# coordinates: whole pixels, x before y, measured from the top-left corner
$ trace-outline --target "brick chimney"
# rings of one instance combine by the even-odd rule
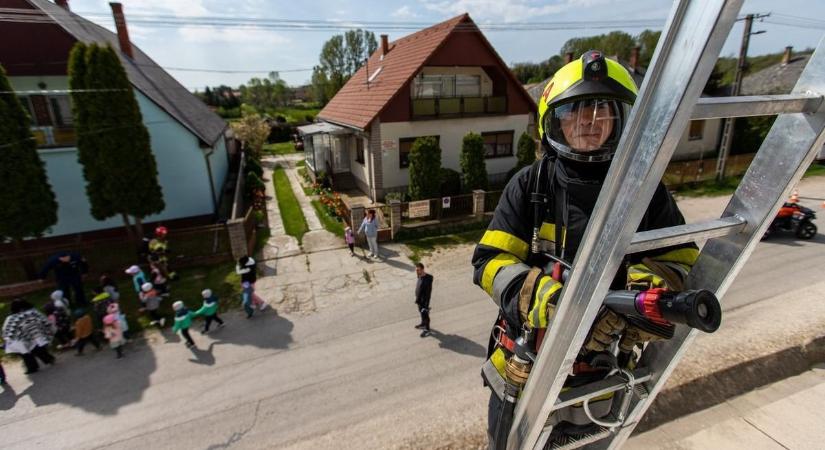
[[[114,20],[118,37],[120,48],[123,53],[127,55],[130,59],[133,58],[133,50],[129,39],[126,21],[123,12],[122,4],[117,2],[109,3],[112,10]]]
[[[567,52],[566,54],[565,52],[564,60],[565,64],[572,62],[574,58],[572,57],[574,56],[573,52]]]
[[[68,0],[55,0],[56,5],[57,5],[68,11],[70,11],[70,6],[69,8]]]
[[[784,54],[782,59],[782,63],[781,63],[783,66],[788,64],[790,61],[792,57],[792,46],[787,46],[786,45]]]
[[[630,56],[629,65],[631,69],[635,71],[638,65],[640,50],[640,48],[641,47],[637,46],[632,48]]]
[[[388,35],[384,34],[382,34],[381,36],[380,34],[381,42],[381,47],[382,51],[381,56],[386,55],[389,51]]]

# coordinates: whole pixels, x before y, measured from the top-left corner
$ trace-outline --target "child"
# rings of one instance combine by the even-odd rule
[[[91,316],[82,308],[78,308],[74,313],[75,318],[75,322],[74,326],[75,330],[75,347],[77,351],[77,356],[82,355],[85,345],[90,341],[98,351],[101,347],[101,345],[94,333],[94,330]]]
[[[264,300],[255,293],[254,288],[257,278],[257,269],[256,262],[252,257],[244,256],[238,260],[236,267],[236,273],[241,274],[242,287],[243,289],[243,283],[249,283],[250,299],[249,307],[252,308],[257,306],[262,312],[268,305]]]
[[[125,315],[120,311],[118,303],[113,303],[109,305],[107,311],[107,315],[115,315],[118,319],[123,336],[125,340],[129,340],[129,328],[127,320]]]
[[[103,319],[103,333],[105,338],[109,341],[110,345],[116,352],[118,359],[123,357],[123,349],[124,339],[119,318],[114,314],[108,314]]]
[[[64,309],[68,311],[68,307],[69,303],[68,299],[66,299],[62,290],[56,290],[51,293],[50,297],[52,301],[56,307]]]
[[[102,326],[102,320],[108,313],[108,307],[115,302],[108,292],[104,291],[101,287],[96,287],[92,289],[94,296],[92,300],[93,311],[97,322],[95,323],[99,326]]]
[[[146,282],[141,287],[140,299],[144,306],[142,310],[147,312],[151,319],[150,325],[158,325],[162,328],[165,324],[165,318],[161,316],[158,311],[161,299],[157,292],[153,287],[152,283]]]
[[[202,334],[208,334],[212,320],[216,321],[218,324],[218,329],[224,326],[223,320],[217,315],[218,305],[218,298],[214,295],[210,289],[205,289],[202,291],[203,303],[201,308],[193,314],[197,316],[201,315],[205,317],[205,322],[202,330]]]
[[[102,292],[107,292],[115,302],[119,301],[119,297],[120,295],[117,287],[114,282],[109,276],[108,274],[104,273],[100,278],[100,287]]]
[[[173,326],[173,332],[180,332],[185,339],[187,348],[191,348],[196,346],[189,333],[189,329],[191,325],[193,314],[184,305],[180,300],[173,303],[173,308],[175,312],[175,322]]]
[[[247,282],[242,282],[242,305],[247,315],[247,319],[251,318],[254,313],[253,300],[254,290],[251,283]]]
[[[133,286],[137,294],[140,295],[141,291],[141,286],[148,281],[145,275],[142,271],[139,266],[133,265],[125,270],[125,273],[132,276]]]
[[[347,244],[350,250],[350,255],[354,257],[354,249],[355,237],[351,227],[347,226],[345,229],[345,241]]]
[[[58,350],[68,347],[72,340],[71,327],[71,318],[66,308],[58,305],[62,305],[62,302],[51,302],[43,306],[43,310],[54,331],[54,338],[56,341]]]
[[[163,274],[160,268],[154,263],[150,263],[150,273],[151,281],[154,287],[159,294],[163,297],[169,297],[170,294],[168,286],[167,279]]]

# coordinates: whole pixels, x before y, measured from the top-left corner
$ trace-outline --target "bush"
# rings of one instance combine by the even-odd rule
[[[488,180],[486,168],[484,144],[482,136],[471,132],[464,136],[460,156],[460,166],[463,173],[464,188],[468,190],[483,189],[487,189]]]
[[[264,182],[261,179],[255,172],[249,172],[246,174],[245,185],[245,191],[248,196],[253,196],[256,191],[263,191],[265,188]]]
[[[454,170],[442,167],[440,175],[441,184],[440,189],[441,196],[453,196],[461,193],[461,174]]]
[[[430,136],[416,139],[412,146],[409,156],[409,195],[414,200],[434,198],[440,194],[441,182],[440,177],[434,177],[433,174],[440,172],[441,164],[441,150],[435,137]]]
[[[268,143],[274,143],[292,141],[294,132],[292,127],[285,123],[277,123],[271,127],[267,140]]]
[[[259,162],[254,158],[250,156],[246,160],[245,169],[246,173],[255,173],[259,179],[263,176],[263,170]]]
[[[535,141],[526,133],[522,133],[518,142],[517,155],[517,167],[520,168],[532,164],[536,159],[536,154],[535,152],[536,148]]]
[[[393,200],[398,200],[399,202],[403,202],[404,200],[405,195],[403,193],[399,192],[390,192],[385,195],[385,203],[389,203]]]

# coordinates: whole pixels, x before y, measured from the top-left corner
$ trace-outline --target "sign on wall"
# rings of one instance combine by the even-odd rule
[[[442,197],[442,208],[446,208],[444,209],[450,208],[451,198],[452,197]]]
[[[408,210],[409,218],[426,217],[430,215],[430,204],[429,200],[423,200],[421,201],[416,201],[408,203]]]
[[[394,150],[396,146],[396,141],[394,140],[382,140],[381,148],[385,151]]]

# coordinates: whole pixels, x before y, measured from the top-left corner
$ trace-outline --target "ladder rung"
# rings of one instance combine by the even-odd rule
[[[692,112],[691,119],[705,119],[770,115],[786,113],[811,113],[816,112],[823,101],[823,97],[803,94],[789,94],[784,95],[737,96],[733,97],[704,97],[699,99]]]
[[[574,388],[561,393],[553,407],[552,410],[556,410],[579,403],[589,398],[593,398],[602,395],[620,390],[625,387],[626,383],[625,379],[618,375],[614,375],[604,379]],[[647,381],[650,379],[650,373],[644,368],[633,370],[634,380],[634,386]]]
[[[641,232],[635,234],[627,253],[635,253],[696,241],[702,241],[713,238],[735,235],[742,231],[747,223],[743,218],[736,216],[730,216],[725,218]]]
[[[590,433],[577,437],[564,437],[559,441],[554,441],[550,447],[553,450],[569,450],[579,448],[591,443],[604,439],[612,434],[608,428],[604,427],[600,427],[600,429],[594,433]]]

